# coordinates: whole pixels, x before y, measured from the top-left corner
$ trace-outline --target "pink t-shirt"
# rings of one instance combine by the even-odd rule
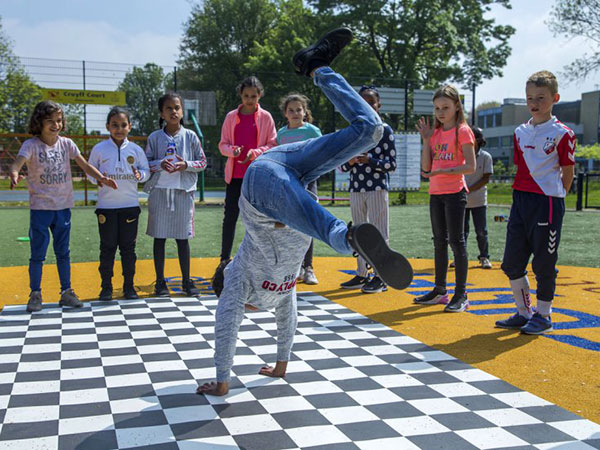
[[[239,121],[235,127],[234,132],[234,145],[240,146],[244,147],[240,155],[234,160],[233,173],[232,178],[243,178],[250,164],[250,161],[244,164],[237,161],[242,161],[247,157],[248,150],[257,148],[257,141],[258,133],[257,126],[255,121],[254,114],[246,115],[238,112]]]
[[[70,161],[80,155],[79,149],[71,139],[60,136],[54,146],[49,146],[37,137],[26,140],[21,147],[17,155],[26,158],[28,175],[27,179],[30,198],[30,209],[35,210],[61,210],[73,207],[73,190]]]
[[[456,128],[445,131],[441,128],[436,128],[430,141],[430,145],[432,157],[432,171],[440,169],[444,169],[463,165],[465,162],[462,146],[469,144],[473,145],[475,141],[473,133],[468,125],[464,124],[459,126],[458,135],[458,149],[456,145]],[[440,174],[430,177],[429,194],[450,194],[460,192],[463,188],[468,190],[463,174]]]

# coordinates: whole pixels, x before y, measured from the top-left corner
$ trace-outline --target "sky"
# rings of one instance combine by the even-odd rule
[[[0,0],[0,12],[5,33],[13,40],[13,52],[20,57],[36,57],[94,61],[139,63],[154,62],[161,65],[175,65],[179,54],[179,42],[183,32],[183,25],[189,17],[195,0],[102,0]],[[563,101],[580,100],[581,93],[600,89],[600,74],[591,75],[588,79],[567,84],[561,81],[563,67],[590,48],[581,38],[569,39],[561,36],[555,37],[546,25],[554,0],[512,0],[512,10],[495,5],[487,17],[496,19],[497,23],[511,25],[517,29],[510,41],[512,54],[503,70],[504,76],[485,81],[476,89],[476,104],[486,101],[501,101],[505,98],[523,98],[525,81],[531,73],[544,69],[553,71],[559,77],[559,90]]]

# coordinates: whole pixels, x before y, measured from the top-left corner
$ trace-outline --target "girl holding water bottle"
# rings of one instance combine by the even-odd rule
[[[161,129],[154,132],[148,137],[146,153],[152,175],[143,190],[149,193],[148,206],[148,224],[146,233],[154,239],[153,253],[156,276],[155,295],[168,297],[170,293],[164,277],[165,253],[166,238],[176,239],[180,266],[182,277],[182,288],[188,296],[197,296],[199,292],[190,277],[190,249],[188,240],[194,236],[194,196],[197,186],[198,173],[206,168],[206,159],[197,135],[183,126],[183,101],[180,95],[175,93],[167,93],[158,99],[160,115],[159,125]]]

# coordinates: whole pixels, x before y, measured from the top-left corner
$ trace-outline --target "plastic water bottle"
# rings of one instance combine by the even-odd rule
[[[494,221],[497,222],[508,222],[509,218],[509,216],[505,215],[495,215],[494,217]]]

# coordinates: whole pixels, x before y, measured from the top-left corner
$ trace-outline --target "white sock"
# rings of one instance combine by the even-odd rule
[[[527,318],[531,318],[533,314],[531,306],[530,291],[530,287],[527,275],[518,279],[510,280],[511,287],[515,301],[518,313],[522,316]]]
[[[552,307],[552,301],[542,301],[538,299],[537,304],[537,311],[544,317],[548,317],[551,315]]]

